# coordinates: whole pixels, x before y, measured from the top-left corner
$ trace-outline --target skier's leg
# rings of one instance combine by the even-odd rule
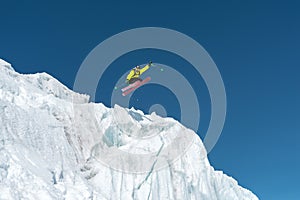
[[[129,80],[129,84],[132,84],[136,82],[137,81],[142,81],[142,79],[140,78],[132,78]]]

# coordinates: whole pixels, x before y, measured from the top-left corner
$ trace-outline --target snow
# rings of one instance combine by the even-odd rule
[[[205,149],[199,137],[192,131],[186,128],[172,118],[162,118],[153,113],[147,116],[141,111],[133,109],[127,109],[117,106],[113,108],[107,108],[102,104],[90,103],[87,95],[75,93],[46,73],[30,74],[25,75],[15,72],[10,64],[0,59],[0,199],[145,199],[163,199],[246,200],[254,200],[258,199],[252,192],[239,186],[237,181],[219,171],[215,171],[208,161]]]

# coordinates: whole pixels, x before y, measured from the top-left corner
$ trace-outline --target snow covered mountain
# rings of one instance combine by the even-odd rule
[[[184,127],[178,122],[170,118],[162,118],[154,114],[145,115],[140,111],[118,107],[108,108],[101,104],[90,103],[87,95],[78,94],[70,90],[46,73],[23,75],[14,71],[10,64],[0,59],[0,199],[104,199],[167,199],[224,200],[254,200],[258,199],[254,194],[238,185],[237,181],[210,166],[205,149],[199,137],[190,130]]]

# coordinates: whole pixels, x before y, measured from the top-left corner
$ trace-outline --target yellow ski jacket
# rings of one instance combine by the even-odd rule
[[[141,69],[140,69],[138,73],[135,72],[135,68],[134,70],[133,68],[127,76],[127,79],[128,81],[133,78],[139,78],[139,76],[147,70],[149,69],[149,64],[146,65],[146,66]]]

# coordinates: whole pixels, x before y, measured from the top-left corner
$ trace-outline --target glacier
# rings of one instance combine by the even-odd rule
[[[220,171],[216,171],[209,163],[206,151],[200,138],[192,131],[186,128],[177,121],[171,118],[162,118],[154,113],[147,115],[139,110],[124,108],[117,105],[112,108],[107,108],[103,104],[89,102],[89,95],[79,94],[74,92],[46,73],[26,74],[21,74],[15,71],[9,63],[0,59],[0,199],[98,199],[102,200],[111,199],[142,199],[219,200],[258,200],[257,196],[250,191],[240,186],[237,181]]]

